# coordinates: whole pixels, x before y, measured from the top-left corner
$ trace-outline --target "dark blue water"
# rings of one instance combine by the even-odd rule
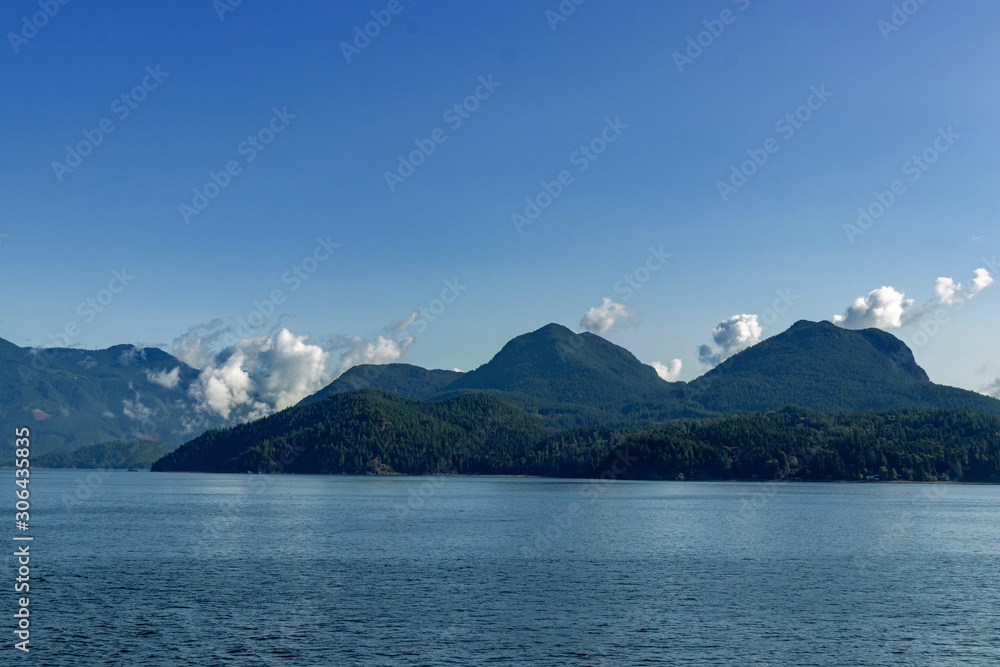
[[[1000,488],[991,486],[852,484],[627,483],[505,478],[368,478],[112,473],[106,477],[81,471],[33,471],[32,652],[27,661],[5,641],[3,664],[75,665],[997,665],[1000,658]],[[4,578],[14,581],[13,559],[7,555]]]

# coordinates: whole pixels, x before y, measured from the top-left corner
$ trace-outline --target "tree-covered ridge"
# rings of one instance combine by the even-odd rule
[[[676,421],[654,427],[629,429],[591,427],[553,433],[539,425],[538,421],[486,394],[469,394],[439,402],[423,403],[368,389],[294,407],[259,421],[223,430],[210,431],[157,461],[152,470],[165,471],[318,473],[323,474],[523,474],[562,477],[607,477],[637,479],[773,479],[858,480],[874,474],[885,480],[935,481],[950,480],[1000,482],[1000,416],[963,409],[917,409],[827,414],[791,405],[779,411]]]
[[[827,414],[790,405],[780,411],[747,414],[699,420],[686,420],[629,433],[619,446],[627,450],[631,463],[623,477],[635,479],[747,479],[756,476],[761,479],[858,480],[877,475],[881,480],[932,481],[967,481],[1000,483],[1000,416],[963,409],[915,409]],[[615,461],[610,454],[602,465],[606,468]],[[579,447],[586,447],[588,439],[583,437]]]
[[[891,334],[875,329],[856,331],[841,328],[829,322],[800,321],[787,330],[734,356],[689,384],[690,395],[708,410],[717,413],[776,410],[788,404],[796,404],[827,412],[931,407],[966,408],[1000,414],[1000,401],[971,391],[931,383],[923,369],[917,365],[909,348]]]
[[[461,372],[445,370],[428,370],[414,365],[398,363],[379,365],[366,364],[352,367],[327,386],[302,400],[302,404],[314,402],[335,394],[367,388],[388,392],[413,400],[428,400],[462,375]]]
[[[526,468],[532,445],[548,434],[538,421],[486,394],[470,394],[439,402],[421,403],[380,391],[365,389],[355,392],[337,394],[317,402],[295,406],[261,420],[227,429],[209,431],[164,457],[154,465],[153,470],[164,471],[329,473],[422,474],[441,472],[497,474],[513,473]]]
[[[652,423],[669,419],[706,413],[700,406],[685,401],[683,395],[684,383],[669,383],[662,380],[651,366],[643,364],[627,350],[591,333],[576,334],[561,325],[550,324],[536,331],[519,336],[510,341],[487,363],[461,376],[442,390],[438,397],[454,396],[466,392],[486,392],[541,418],[548,427],[567,428],[591,425],[609,425],[620,426]]]
[[[120,345],[102,350],[86,350],[71,348],[32,349],[19,347],[0,338],[0,429],[11,434],[15,427],[29,427],[32,432],[32,445],[37,455],[75,449],[114,440],[152,439],[175,447],[201,431],[191,432],[192,424],[202,428],[221,423],[221,419],[202,413],[195,415],[195,403],[187,391],[199,372],[161,349]],[[0,439],[0,461],[10,464],[13,460],[13,442],[8,439]],[[150,380],[150,374],[173,373],[172,382],[158,383]]]
[[[165,455],[169,450],[161,443],[142,440],[131,440],[129,441],[113,441],[91,445],[67,452],[57,452],[38,456],[32,460],[32,466],[42,468],[75,468],[90,469],[97,468],[120,469],[148,469],[157,460]]]

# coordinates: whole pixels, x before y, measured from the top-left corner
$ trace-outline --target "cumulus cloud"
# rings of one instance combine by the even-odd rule
[[[228,329],[224,324],[222,320],[217,318],[207,323],[194,325],[186,332],[173,341],[171,350],[173,355],[187,364],[195,368],[203,368],[210,365],[214,360],[216,355],[215,346],[221,337],[227,333]]]
[[[962,285],[949,277],[938,277],[934,286],[934,291],[936,302],[942,305],[951,305],[960,300],[960,296],[962,289]]]
[[[339,362],[338,375],[355,366],[365,364],[383,364],[392,363],[401,358],[414,339],[411,335],[398,340],[379,335],[373,340],[358,336],[350,338],[343,338],[337,347],[346,348]]]
[[[247,420],[260,418],[293,405],[326,384],[328,380],[327,364],[330,354],[320,346],[307,343],[308,335],[297,336],[285,328],[275,335],[244,339],[222,352],[206,365],[189,389],[190,394],[206,409],[213,411],[224,419]]]
[[[918,321],[938,308],[958,305],[974,297],[993,283],[994,279],[986,268],[977,268],[974,273],[973,278],[968,287],[950,277],[937,277],[933,287],[933,296],[922,306],[913,308],[914,299],[906,299],[904,294],[892,287],[884,286],[871,292],[865,297],[860,297],[846,310],[844,315],[833,316],[833,322],[846,328],[855,329],[871,327],[883,329],[897,328]]]
[[[594,333],[603,334],[610,330],[619,319],[626,319],[634,322],[636,318],[636,313],[623,304],[614,302],[610,298],[604,297],[600,306],[591,307],[581,320],[580,327]]]
[[[152,383],[159,385],[168,389],[173,389],[177,387],[180,379],[179,375],[180,371],[180,366],[176,366],[172,371],[162,370],[155,373],[151,371],[147,372],[147,380]]]
[[[673,382],[677,380],[681,374],[683,365],[681,359],[673,359],[666,364],[656,361],[651,364],[661,379],[669,382]]]
[[[970,297],[975,295],[991,285],[994,281],[994,279],[986,268],[977,268],[974,273],[974,277],[970,291]]]
[[[757,314],[741,314],[732,316],[713,328],[713,339],[716,346],[702,345],[699,349],[699,358],[702,363],[714,366],[759,342],[762,331]]]
[[[884,286],[870,292],[867,296],[857,298],[846,310],[844,315],[836,315],[832,318],[834,323],[849,329],[859,329],[875,327],[880,329],[897,328],[901,327],[903,318],[907,311],[914,303],[913,299],[906,299],[905,294],[890,286]]]
[[[975,270],[973,279],[968,289],[964,288],[962,284],[949,277],[938,277],[935,283],[934,288],[935,301],[933,305],[954,305],[974,297],[993,283],[994,279],[986,268],[979,268]]]

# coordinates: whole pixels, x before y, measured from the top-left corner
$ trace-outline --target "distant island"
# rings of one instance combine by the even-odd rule
[[[848,330],[827,322],[798,321],[787,330],[738,353],[691,382],[667,382],[628,351],[599,336],[551,324],[510,340],[489,362],[470,372],[430,370],[403,363],[355,366],[301,403],[259,420],[236,425],[197,407],[189,390],[200,372],[162,350],[123,345],[96,351],[71,349],[29,350],[0,339],[0,426],[33,424],[35,465],[53,467],[114,467],[174,471],[345,474],[507,474],[626,479],[772,479],[1000,482],[1000,399],[933,383],[901,340],[879,329]],[[0,460],[13,460],[10,442],[0,442]]]
[[[490,362],[467,374],[428,370],[404,364],[355,367],[315,395],[273,416],[231,428],[210,430],[153,463],[153,471],[240,472],[338,474],[516,474],[619,479],[765,479],[1000,482],[1000,401],[977,393],[932,383],[904,343],[880,330],[850,331],[829,323],[800,321],[784,332],[738,354],[691,383],[664,381],[626,350],[592,334],[576,334],[554,323],[510,341]]]

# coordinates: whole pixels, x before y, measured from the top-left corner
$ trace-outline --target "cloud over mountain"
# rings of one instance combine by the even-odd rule
[[[890,286],[884,286],[872,291],[866,297],[858,297],[846,310],[844,315],[835,315],[832,321],[839,326],[850,329],[877,328],[882,329],[902,327],[904,314],[914,303],[913,299],[906,299],[905,294]]]
[[[677,381],[682,372],[683,366],[681,359],[674,358],[666,364],[657,361],[650,364],[656,371],[660,378],[666,381],[671,382]]]
[[[603,334],[612,328],[619,319],[626,319],[632,321],[636,320],[636,313],[623,304],[615,302],[607,297],[603,297],[601,305],[590,308],[580,321],[580,327],[592,333]]]
[[[357,365],[366,364],[382,364],[393,363],[402,357],[414,340],[414,336],[409,336],[399,339],[390,338],[382,335],[377,335],[374,340],[360,336],[355,336],[350,338],[342,337],[335,347],[345,350],[340,359],[338,370],[338,375]]]
[[[318,390],[328,381],[327,362],[331,354],[319,346],[307,343],[308,336],[298,336],[283,328],[277,335],[244,339],[217,355],[201,372],[188,391],[206,409],[210,409],[225,419],[256,419],[293,405],[306,396]]]
[[[705,364],[714,366],[743,350],[759,342],[762,332],[762,328],[758,321],[758,314],[740,314],[732,316],[713,328],[713,340],[716,346],[702,345],[699,349],[699,360]]]
[[[979,268],[974,271],[974,277],[968,287],[950,277],[938,277],[933,286],[933,295],[922,307],[914,307],[915,300],[906,298],[904,293],[890,286],[883,286],[856,300],[848,307],[843,315],[836,315],[831,319],[837,325],[851,329],[878,328],[883,330],[897,328],[920,320],[929,313],[939,308],[958,305],[974,297],[993,283],[994,279],[986,268]]]

